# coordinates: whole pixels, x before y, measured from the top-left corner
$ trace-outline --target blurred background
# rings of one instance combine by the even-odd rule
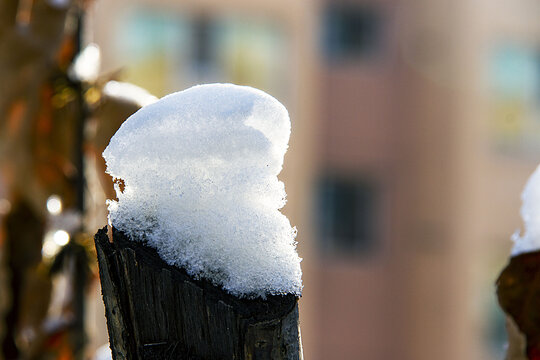
[[[227,82],[257,87],[273,95],[289,109],[293,131],[281,178],[285,182],[289,200],[283,211],[298,228],[298,248],[303,261],[304,294],[300,302],[301,326],[305,359],[438,360],[503,359],[506,339],[504,318],[495,301],[494,281],[509,257],[512,233],[521,227],[519,213],[521,188],[540,160],[540,2],[533,0],[255,0],[128,0],[102,0],[79,2],[67,0],[2,0],[0,11],[0,317],[1,359],[105,359],[108,339],[91,235],[106,224],[105,199],[115,196],[100,155],[121,122],[141,106],[159,97],[200,83]]]

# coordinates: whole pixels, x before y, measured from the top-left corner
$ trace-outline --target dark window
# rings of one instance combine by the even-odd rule
[[[366,57],[371,55],[378,49],[381,38],[381,28],[379,12],[377,8],[371,7],[366,5],[348,4],[333,4],[328,6],[325,14],[324,29],[324,46],[327,57],[331,60],[335,60]]]
[[[212,48],[212,33],[213,35],[212,23],[210,19],[204,16],[202,16],[195,19],[193,23],[194,49],[194,59],[197,63],[202,64],[206,64],[210,63],[213,59]]]
[[[374,188],[369,182],[351,180],[349,179],[329,178],[322,181],[319,186],[318,218],[320,243],[322,250],[336,253],[367,252],[373,248],[376,213],[375,204],[376,197]]]
[[[193,80],[198,83],[214,82],[219,75],[219,68],[217,52],[218,30],[218,23],[213,19],[204,15],[192,19],[192,52],[191,65],[192,67],[190,76],[194,76]]]

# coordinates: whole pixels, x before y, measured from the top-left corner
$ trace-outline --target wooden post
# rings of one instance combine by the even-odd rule
[[[209,359],[303,359],[298,322],[298,300],[294,295],[270,296],[266,299],[241,299],[231,295],[207,281],[191,279],[183,270],[165,263],[154,250],[138,242],[131,241],[121,232],[112,228],[113,242],[108,241],[107,228],[103,228],[94,236],[96,245],[111,348],[114,359]]]
[[[497,297],[500,305],[507,315],[507,327],[509,338],[509,345],[506,360],[536,360],[540,359],[540,249],[511,256],[510,260],[499,276],[496,282],[497,290]]]

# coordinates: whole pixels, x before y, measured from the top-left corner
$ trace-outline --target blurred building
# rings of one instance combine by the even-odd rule
[[[536,19],[540,5],[534,1],[394,1],[390,0],[296,1],[149,1],[98,1],[90,11],[87,40],[101,45],[104,75],[121,70],[120,76],[160,96],[203,82],[231,82],[259,87],[284,102],[291,114],[293,132],[282,176],[290,199],[284,211],[299,229],[298,241],[303,263],[305,291],[300,305],[305,359],[503,359],[504,321],[495,304],[493,283],[508,254],[512,230],[520,226],[519,213],[521,187],[540,159],[540,26]]]

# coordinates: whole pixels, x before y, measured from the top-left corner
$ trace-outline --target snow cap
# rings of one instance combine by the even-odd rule
[[[251,297],[290,293],[300,295],[302,290],[300,262],[296,249],[296,230],[279,210],[284,206],[286,195],[284,185],[277,177],[282,168],[284,155],[287,149],[291,126],[287,110],[276,99],[257,89],[229,84],[209,84],[174,93],[142,108],[128,119],[115,134],[103,154],[107,164],[107,173],[124,183],[116,186],[118,201],[108,200],[109,222],[134,240],[142,239],[150,246],[156,249],[163,260],[170,264],[185,268],[191,276],[205,278],[236,296]]]

